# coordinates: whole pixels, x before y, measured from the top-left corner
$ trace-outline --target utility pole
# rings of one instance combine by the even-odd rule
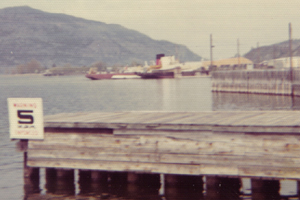
[[[290,71],[291,87],[292,89],[291,94],[293,98],[293,92],[294,94],[293,89],[293,61],[292,63],[293,59],[292,44],[292,30],[291,23],[289,23],[289,48],[290,64]]]
[[[259,46],[259,42],[257,42],[257,62],[258,66],[260,62],[260,53]]]
[[[178,46],[176,46],[175,51],[175,60],[179,61],[179,55],[178,50]]]
[[[293,62],[292,63],[293,58],[292,45],[292,30],[291,23],[289,23],[289,49],[290,63],[290,68],[292,72]]]
[[[212,43],[213,43],[212,34],[210,34],[210,59],[211,63],[210,64],[212,70],[213,66],[213,53],[212,48],[214,47]]]
[[[275,69],[276,65],[276,59],[275,61],[276,57],[276,52],[275,45],[273,45],[273,66]]]
[[[240,66],[240,54],[239,47],[240,43],[239,45],[239,39],[237,39],[237,52],[238,56],[237,54],[238,58],[238,69]]]

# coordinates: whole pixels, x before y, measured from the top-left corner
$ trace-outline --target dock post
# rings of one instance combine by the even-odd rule
[[[280,199],[279,188],[280,190],[280,184],[279,180],[267,180],[255,179],[251,179],[252,197],[253,200],[264,200],[273,199],[275,200]]]
[[[99,195],[103,194],[104,193],[108,193],[108,172],[104,171],[96,170],[92,170],[91,173],[91,192],[96,194]]]
[[[221,181],[219,177],[211,176],[206,176],[206,198],[210,200],[211,199],[220,199],[220,192],[219,192],[221,185]]]
[[[123,184],[121,185],[127,184],[128,173],[126,172],[109,172],[108,177],[108,179],[111,183],[116,184]]]
[[[297,183],[297,193],[300,200],[300,180],[298,180]]]
[[[178,182],[179,182],[178,178],[179,179],[177,175],[169,174],[165,174],[164,177],[165,182],[165,186],[175,186],[179,184]]]
[[[194,175],[183,175],[165,174],[164,178],[165,180],[165,195],[166,197],[171,199],[175,198],[180,197],[184,199],[189,199],[202,198],[203,194],[203,183],[202,176]]]
[[[57,180],[57,186],[56,193],[59,194],[63,194],[74,195],[75,193],[74,176],[74,170],[72,169],[58,169],[56,170]]]
[[[91,171],[89,170],[79,170],[79,181],[78,179],[79,184],[79,188],[80,192],[79,194],[87,194],[91,192]]]
[[[100,171],[92,170],[91,173],[91,178],[92,182],[96,182],[107,183],[108,177],[108,173],[104,171]]]
[[[54,168],[46,168],[45,170],[46,186],[45,185],[46,189],[46,192],[49,193],[55,194],[56,188],[56,169]]]
[[[45,172],[46,180],[46,185],[47,193],[58,194],[62,194],[73,195],[75,194],[74,175],[74,170],[70,169],[60,169],[50,168],[46,168]]]
[[[198,190],[203,190],[203,183],[202,176],[192,175],[181,175],[165,174],[165,185],[168,186],[176,186],[182,188],[194,188]]]
[[[133,172],[128,172],[127,177],[128,184],[129,183],[137,183],[139,180],[139,175],[137,173]]]
[[[27,152],[24,152],[24,164],[23,168],[24,184],[24,190],[26,195],[37,193],[41,192],[40,191],[39,184],[40,182],[39,177],[40,169],[38,168],[28,167],[27,164]]]
[[[207,199],[230,199],[234,200],[235,199],[239,199],[241,183],[241,180],[238,178],[227,178],[211,176],[207,176],[206,179],[206,195]]]

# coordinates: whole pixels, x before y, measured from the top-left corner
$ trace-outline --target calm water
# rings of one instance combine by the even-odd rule
[[[127,80],[110,80],[92,81],[82,76],[68,76],[54,77],[32,76],[0,76],[0,114],[1,118],[0,123],[0,185],[1,199],[24,199],[24,194],[23,189],[24,185],[23,180],[23,154],[16,151],[15,142],[9,139],[7,100],[8,97],[39,97],[43,99],[44,115],[66,112],[97,111],[143,111],[147,110],[156,111],[200,111],[223,110],[259,110],[298,109],[300,106],[300,99],[292,99],[286,96],[251,95],[243,94],[215,93],[211,93],[210,78],[190,78],[174,79],[152,80],[141,80],[137,79]],[[290,193],[291,187],[287,183],[287,188],[282,192]],[[159,197],[154,197],[149,194],[148,199],[154,199]],[[42,194],[46,193],[41,182]],[[184,200],[188,192],[182,194]],[[141,198],[129,198],[132,199],[143,199]],[[193,199],[192,195],[189,199]]]

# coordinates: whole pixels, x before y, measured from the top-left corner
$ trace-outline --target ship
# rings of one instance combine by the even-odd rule
[[[141,78],[146,79],[152,79],[171,78],[181,77],[181,72],[182,64],[178,62],[175,58],[175,56],[165,56],[165,54],[157,54],[156,57],[156,65],[146,66],[144,67],[144,71],[142,72],[137,73]]]
[[[97,68],[90,68],[89,72],[85,75],[85,77],[90,79],[93,80],[111,79],[134,79],[139,78],[141,77],[137,75],[136,72],[129,72],[127,71],[118,73],[100,72],[97,71]]]

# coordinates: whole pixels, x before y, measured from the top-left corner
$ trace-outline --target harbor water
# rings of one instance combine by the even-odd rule
[[[38,75],[8,76],[1,75],[0,78],[0,117],[0,178],[0,187],[1,199],[97,199],[187,199],[206,199],[205,195],[191,192],[186,189],[178,191],[169,190],[170,196],[164,196],[155,190],[152,190],[148,188],[143,190],[132,187],[127,187],[120,192],[120,188],[111,188],[105,192],[106,196],[93,191],[91,186],[85,196],[79,197],[80,189],[75,180],[74,194],[69,195],[68,191],[60,191],[60,195],[53,196],[45,187],[45,178],[42,172],[39,192],[29,198],[25,194],[23,176],[23,153],[16,150],[16,141],[10,141],[9,136],[7,98],[43,98],[44,115],[47,115],[66,112],[92,112],[99,111],[103,112],[126,111],[202,111],[229,110],[300,110],[300,98],[294,98],[287,96],[228,93],[215,93],[211,92],[211,82],[209,77],[197,77],[174,79],[150,79],[146,80],[140,79],[102,80],[92,81],[82,76],[64,76],[46,77]],[[296,185],[296,181],[282,181],[280,193],[282,199],[298,199]],[[251,199],[251,195],[249,189],[249,179],[243,179],[243,187],[244,195],[240,195],[239,199]]]

